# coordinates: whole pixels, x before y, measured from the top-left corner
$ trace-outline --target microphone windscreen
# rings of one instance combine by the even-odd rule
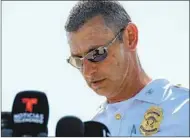
[[[84,135],[84,127],[83,123],[79,118],[72,116],[67,116],[62,118],[58,121],[58,122],[56,126],[56,137],[83,137]]]
[[[1,137],[12,137],[13,131],[12,129],[7,129],[3,128],[2,130],[1,128]]]
[[[88,121],[84,122],[85,131],[84,136],[85,137],[108,137],[110,136],[110,132],[107,127],[107,126],[99,122],[93,121]]]
[[[48,100],[45,94],[45,93],[38,91],[32,91],[28,90],[30,91],[23,91],[18,93],[15,98],[13,103],[12,112],[12,117],[14,124],[13,132],[13,136],[17,136],[18,137],[26,135],[35,136],[41,132],[45,132],[47,127],[49,115],[49,107]]]
[[[13,125],[11,114],[11,112],[3,112],[5,111],[1,112],[1,129],[5,129],[3,128],[8,129],[12,129]]]
[[[39,137],[47,137],[48,136],[47,133],[43,132],[41,132],[36,136]]]
[[[37,137],[48,137],[48,127],[46,127],[46,131],[44,132],[40,132],[38,135],[37,133]]]
[[[11,116],[11,112],[1,112],[1,137],[12,137],[13,131],[12,129],[13,125],[12,119]]]

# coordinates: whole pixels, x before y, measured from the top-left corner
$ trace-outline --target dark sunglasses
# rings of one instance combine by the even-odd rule
[[[92,62],[98,62],[102,61],[107,57],[108,53],[108,48],[116,41],[120,34],[124,29],[124,28],[120,30],[116,35],[107,45],[99,47],[89,52],[84,56],[80,58],[81,57],[78,57],[70,56],[68,60],[67,58],[67,62],[69,63],[76,68],[81,69],[83,65],[83,60],[84,58]]]

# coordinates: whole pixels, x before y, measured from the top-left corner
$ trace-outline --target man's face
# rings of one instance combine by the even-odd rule
[[[86,81],[89,86],[90,87],[98,94],[103,96],[110,97],[114,96],[117,92],[118,88],[120,87],[122,82],[124,81],[124,77],[127,72],[126,71],[128,67],[128,62],[126,59],[126,49],[122,42],[117,39],[108,49],[108,54],[106,58],[102,61],[98,62],[92,62],[86,59],[83,60],[83,66],[81,70],[80,70]],[[112,30],[105,25],[103,19],[98,16],[93,18],[86,23],[76,32],[68,33],[68,41],[70,46],[71,54],[71,55],[80,57],[85,53],[89,52],[92,49],[100,47],[105,45],[109,42],[114,38],[115,38],[115,35]]]

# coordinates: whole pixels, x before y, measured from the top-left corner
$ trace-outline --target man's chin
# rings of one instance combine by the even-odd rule
[[[107,96],[109,94],[107,92],[109,91],[104,87],[100,87],[96,89],[93,89],[93,91],[97,94],[101,96]]]

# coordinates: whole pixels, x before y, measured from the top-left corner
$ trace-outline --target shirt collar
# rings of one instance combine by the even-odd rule
[[[171,85],[169,81],[165,79],[156,79],[152,81],[145,86],[138,94],[131,98],[125,101],[122,102],[128,103],[129,101],[138,100],[151,103],[159,105],[157,104],[159,104],[165,100],[169,95],[168,94],[168,89]],[[105,109],[106,108],[108,104],[106,100],[103,104],[101,104],[99,108],[101,109]]]
[[[134,98],[135,99],[142,101],[148,102],[150,103],[157,104],[157,105],[164,101],[168,96],[168,89],[171,85],[169,81],[165,79],[157,79],[152,81],[144,87]]]

